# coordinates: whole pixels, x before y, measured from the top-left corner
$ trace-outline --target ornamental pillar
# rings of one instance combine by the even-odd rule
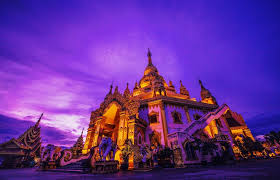
[[[105,119],[105,117],[101,116],[97,118],[96,123],[96,128],[94,133],[93,144],[92,142],[93,146],[97,146],[98,144],[98,140],[100,133],[102,120],[103,122]]]
[[[91,147],[91,143],[93,136],[93,127],[89,127],[87,133],[87,135],[83,150],[82,151],[83,154],[87,154],[89,151]]]
[[[121,111],[120,114],[120,119],[119,126],[118,137],[117,144],[118,146],[122,146],[124,143],[124,142],[127,138],[127,123],[126,121],[127,117],[125,111]]]
[[[128,122],[128,137],[127,138],[131,140],[134,145],[135,137],[135,119],[133,118],[134,119],[129,119]]]
[[[128,125],[128,130],[127,139],[130,139],[133,145],[135,142],[135,128],[136,130],[135,125],[136,125],[135,121],[135,117],[133,118],[129,118],[127,123]],[[129,169],[133,169],[135,167],[134,164],[134,153],[136,152],[132,152],[132,153],[129,158]]]
[[[186,106],[184,106],[185,113],[187,118],[188,123],[191,123],[191,119],[189,113],[188,107]]]
[[[168,132],[166,119],[165,112],[164,103],[161,101],[159,104],[160,109],[161,113],[162,121],[163,134],[165,146],[167,147],[168,145],[168,137],[167,139]]]

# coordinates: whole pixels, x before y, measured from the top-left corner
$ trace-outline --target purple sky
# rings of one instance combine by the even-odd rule
[[[38,1],[2,0],[0,4],[0,114],[8,118],[35,122],[42,112],[46,113],[41,125],[53,128],[60,132],[65,132],[76,139],[83,129],[88,127],[90,111],[98,107],[107,92],[112,81],[123,91],[127,81],[132,89],[136,80],[140,80],[147,63],[147,47],[151,49],[153,62],[166,81],[172,80],[178,91],[179,80],[183,81],[191,96],[199,99],[200,88],[198,82],[199,78],[216,98],[219,104],[227,103],[233,110],[242,114],[255,133],[262,133],[280,127],[280,114],[279,110],[280,96],[279,92],[280,74],[279,68],[280,54],[280,7],[279,1],[164,1],[147,1],[143,0],[135,1],[77,1],[63,0]],[[9,131],[2,131],[5,136],[14,137]],[[12,123],[11,129],[19,128],[16,123]],[[51,139],[51,135],[44,137]],[[54,143],[53,139],[48,141]]]

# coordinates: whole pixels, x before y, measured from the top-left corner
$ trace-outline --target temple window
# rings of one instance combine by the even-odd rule
[[[139,145],[142,144],[142,138],[140,134],[139,133],[138,139],[138,143]]]
[[[157,123],[157,115],[151,115],[150,117],[149,115],[150,123],[150,124]]]
[[[154,112],[151,112],[149,115],[149,120],[150,124],[153,124],[158,123],[158,115],[159,117],[158,113]]]
[[[173,122],[177,124],[182,124],[183,123],[181,119],[181,113],[179,113],[175,111],[172,112]]]
[[[198,120],[202,117],[198,114],[194,114],[193,116],[195,120]]]

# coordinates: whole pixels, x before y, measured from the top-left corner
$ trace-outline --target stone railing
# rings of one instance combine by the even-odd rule
[[[201,129],[207,126],[207,121],[210,121],[221,116],[221,113],[224,113],[228,108],[229,107],[225,104],[224,104],[218,108],[214,111],[208,113],[203,116],[199,119],[190,123],[190,125],[183,131],[186,132],[190,135],[191,135],[197,131],[199,129]]]

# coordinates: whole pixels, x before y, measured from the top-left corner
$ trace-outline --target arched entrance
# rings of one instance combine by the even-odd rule
[[[117,143],[119,126],[120,116],[120,112],[121,106],[116,102],[112,102],[105,110],[103,115],[104,119],[101,127],[102,131],[100,133],[100,138],[101,140],[103,136],[110,137],[113,141],[113,142]]]

